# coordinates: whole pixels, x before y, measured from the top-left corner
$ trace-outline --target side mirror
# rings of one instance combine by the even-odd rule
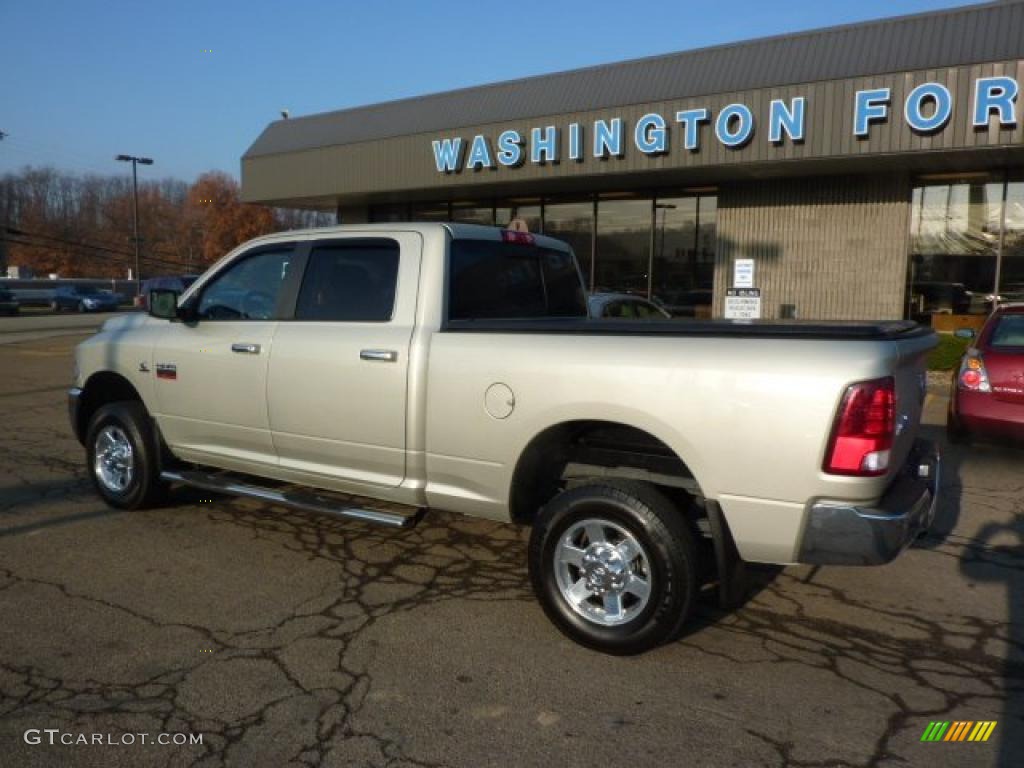
[[[150,316],[162,319],[172,320],[178,318],[178,308],[177,304],[178,292],[173,290],[165,289],[154,289],[149,292],[148,309]]]
[[[975,338],[975,331],[970,328],[961,328],[954,331],[954,336],[961,339],[969,340]]]

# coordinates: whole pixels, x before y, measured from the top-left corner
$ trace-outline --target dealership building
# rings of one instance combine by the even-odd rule
[[[945,328],[985,314],[995,296],[1024,297],[1024,13],[1024,0],[1009,0],[699,49],[272,122],[242,157],[242,195],[247,202],[335,211],[341,223],[417,220],[520,224],[570,242],[592,289],[648,295],[678,315],[723,316],[737,293],[758,299],[755,310],[764,318],[863,319],[915,317]]]

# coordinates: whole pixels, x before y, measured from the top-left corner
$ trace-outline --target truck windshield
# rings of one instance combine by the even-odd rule
[[[456,239],[451,244],[448,280],[449,320],[538,318],[547,317],[587,317],[586,301],[579,273],[572,253],[526,244],[484,240]]]

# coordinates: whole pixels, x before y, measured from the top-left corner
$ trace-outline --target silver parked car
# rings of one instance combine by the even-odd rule
[[[655,319],[669,319],[673,316],[655,303],[641,297],[622,293],[598,292],[590,295],[588,299],[588,307],[591,318]]]

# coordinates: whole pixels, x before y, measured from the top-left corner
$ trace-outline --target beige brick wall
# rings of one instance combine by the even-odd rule
[[[723,313],[725,290],[732,285],[734,259],[755,258],[755,286],[761,289],[763,318],[778,318],[781,304],[795,304],[799,319],[901,319],[907,266],[910,186],[907,177],[875,175],[752,181],[725,186],[719,192],[714,312],[717,318]]]

